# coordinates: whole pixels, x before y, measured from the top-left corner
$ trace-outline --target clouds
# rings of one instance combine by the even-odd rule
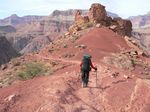
[[[148,12],[149,10],[150,12],[150,6],[149,8],[150,0],[109,0],[109,2],[107,1],[103,2],[104,4],[105,6],[106,4],[106,9],[108,10],[116,13],[120,16],[126,18],[130,16],[135,16],[140,14],[144,14]]]
[[[106,10],[116,13],[123,17],[127,17],[132,15],[136,15],[143,14],[149,11],[150,11],[150,6],[149,8],[150,0],[1,0],[0,9],[0,18],[2,18],[10,15],[14,13],[15,13],[21,16],[26,15],[31,15],[29,14],[36,15],[48,15],[54,10],[58,9],[58,10],[77,9],[89,9],[92,3],[100,3],[105,6],[106,6]]]
[[[56,4],[69,4],[73,2],[75,0],[40,0],[43,1],[47,3]]]

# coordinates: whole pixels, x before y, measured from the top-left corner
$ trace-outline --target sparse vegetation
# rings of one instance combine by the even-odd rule
[[[86,29],[94,26],[95,25],[91,22],[89,22],[85,24],[82,26],[82,29]]]
[[[21,79],[25,80],[35,78],[33,77],[44,75],[45,71],[46,73],[48,69],[47,68],[43,63],[37,62],[30,62],[32,63],[28,63],[23,66],[21,70],[19,70],[19,72],[17,74]]]

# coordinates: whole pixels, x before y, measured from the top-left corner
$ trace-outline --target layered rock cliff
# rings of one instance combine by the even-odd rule
[[[150,50],[150,12],[147,12],[149,13],[143,15],[135,16],[129,18],[131,21],[133,25],[133,33],[132,33],[134,38],[139,44],[142,48],[148,51]]]
[[[150,27],[150,12],[147,13],[147,14],[136,16],[129,17],[129,18],[131,21],[133,25],[133,27],[134,29],[139,28],[143,28]]]

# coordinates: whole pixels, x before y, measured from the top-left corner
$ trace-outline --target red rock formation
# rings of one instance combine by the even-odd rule
[[[81,11],[77,10],[76,14],[75,15],[75,25],[71,26],[69,31],[70,33],[78,31],[80,29],[82,29],[82,25],[83,26],[90,21],[93,25],[90,26],[92,26],[96,23],[100,24],[102,26],[106,26],[108,27],[115,32],[117,32],[119,35],[124,36],[126,35],[130,37],[131,35],[132,28],[132,24],[130,20],[125,20],[121,18],[116,18],[112,19],[111,17],[107,16],[107,13],[105,9],[105,6],[101,5],[102,4],[94,3],[96,4],[92,4],[91,8],[89,10],[88,16],[83,17],[81,14]],[[80,28],[77,28],[78,27]]]
[[[70,25],[69,32],[71,34],[72,34],[76,32],[81,29],[82,29],[82,28],[85,24],[89,22],[89,17],[87,16],[82,16],[82,15],[81,11],[77,10],[75,14],[75,24],[71,26]]]
[[[77,10],[75,16],[75,21],[77,21],[82,18],[81,13],[79,10]]]
[[[93,3],[89,11],[89,17],[90,21],[95,23],[96,22],[97,23],[103,20],[105,20],[105,19],[107,15],[105,8],[106,7],[100,4],[96,3],[94,5]]]
[[[82,15],[81,11],[77,10],[76,14],[75,15],[75,23],[79,26],[81,26],[86,23],[90,21],[89,20],[88,16],[82,16],[81,13]]]

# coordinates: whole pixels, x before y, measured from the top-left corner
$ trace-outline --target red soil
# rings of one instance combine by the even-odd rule
[[[38,77],[31,80],[21,82],[5,88],[0,88],[0,112],[80,112],[84,111],[89,112],[149,112],[150,110],[149,106],[150,102],[149,100],[150,96],[150,85],[149,80],[141,79],[137,78],[135,73],[133,75],[132,71],[124,70],[117,68],[109,66],[98,61],[103,57],[110,54],[119,52],[123,49],[130,49],[124,40],[124,39],[119,36],[106,28],[94,28],[87,33],[74,43],[69,43],[69,48],[63,48],[59,51],[54,52],[52,55],[44,54],[36,54],[41,58],[45,58],[50,60],[57,59],[64,53],[75,53],[75,57],[69,59],[71,60],[63,59],[58,60],[67,63],[72,63],[72,65],[65,68],[61,69],[54,74],[49,76],[42,77]],[[90,53],[93,57],[96,62],[98,68],[97,81],[97,87],[96,84],[96,76],[95,72],[91,72],[90,76],[89,87],[87,88],[81,88],[81,83],[79,69],[80,71],[79,64],[83,53]],[[79,45],[84,44],[88,48],[80,50],[74,47],[75,45]],[[120,74],[115,78],[110,76],[117,71]],[[126,75],[130,77],[130,78],[123,77]]]
[[[117,53],[123,50],[131,49],[130,48],[126,42],[123,38],[112,31],[105,27],[103,28],[96,28],[90,29],[90,31],[73,43],[72,44],[69,40],[68,43],[64,43],[68,45],[68,48],[63,48],[61,49],[57,52],[53,54],[55,58],[56,57],[61,57],[61,55],[68,54],[72,54],[76,55],[72,58],[78,60],[82,58],[83,54],[85,54],[87,53],[92,55],[97,61],[105,56],[107,56],[111,54],[112,53]],[[78,45],[84,45],[88,47],[85,49],[76,48],[74,47]]]

